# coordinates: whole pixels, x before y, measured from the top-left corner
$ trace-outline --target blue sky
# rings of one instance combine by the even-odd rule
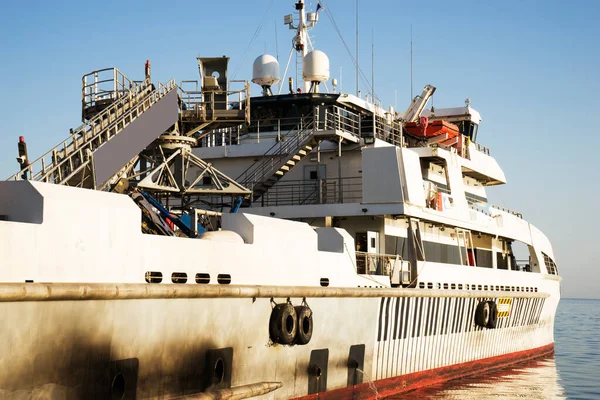
[[[510,184],[488,191],[493,202],[523,212],[524,217],[543,230],[552,241],[563,282],[563,297],[599,297],[599,257],[596,228],[600,225],[597,153],[600,137],[593,119],[600,108],[599,91],[600,39],[600,1],[509,1],[495,2],[467,1],[454,2],[442,1],[411,2],[360,0],[360,60],[365,76],[371,78],[371,40],[375,39],[375,91],[385,105],[394,105],[397,91],[397,109],[404,110],[410,101],[409,58],[411,24],[414,44],[414,88],[417,93],[429,82],[438,88],[433,100],[437,107],[461,106],[468,97],[483,116],[478,141],[489,147],[505,172]],[[151,59],[153,81],[197,79],[196,56],[231,56],[230,75],[238,71],[236,79],[250,79],[252,60],[265,51],[278,56],[284,70],[292,35],[283,24],[283,15],[293,12],[293,1],[275,0],[250,1],[199,2],[115,1],[96,2],[56,1],[0,2],[0,176],[7,177],[19,168],[15,160],[17,137],[26,136],[31,158],[36,158],[67,136],[69,128],[80,125],[80,76],[95,69],[116,66],[132,79],[142,79],[145,59]],[[311,33],[315,46],[330,56],[332,76],[338,77],[342,66],[344,92],[355,92],[353,63],[324,11],[317,26]],[[355,47],[355,1],[324,0],[352,52]],[[268,8],[257,39],[248,43]],[[363,95],[368,89],[366,83],[360,82]],[[258,94],[260,89],[254,85],[253,94]],[[307,6],[314,10],[315,0]]]

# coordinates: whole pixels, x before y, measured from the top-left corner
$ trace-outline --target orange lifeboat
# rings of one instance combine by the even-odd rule
[[[417,137],[430,138],[442,135],[445,135],[445,139],[452,139],[460,134],[459,128],[453,124],[443,120],[435,120],[428,123],[413,122],[409,122],[404,125],[407,132]]]

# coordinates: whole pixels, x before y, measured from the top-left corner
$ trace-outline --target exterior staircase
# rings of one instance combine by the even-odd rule
[[[94,155],[96,151],[115,139],[128,127],[168,94],[176,90],[177,86],[173,79],[165,84],[158,83],[158,87],[147,81],[139,83],[130,82],[130,88],[112,93],[115,98],[99,112],[90,116],[84,124],[72,131],[68,137],[48,152],[29,164],[18,173],[8,179],[12,180],[25,179],[65,185],[96,189],[102,189],[106,186],[107,182],[98,179],[94,166]],[[118,172],[129,160],[122,165],[118,162],[103,169],[108,171],[114,168],[114,173]],[[86,104],[84,99],[84,115],[86,117]],[[157,138],[164,130],[155,133]]]
[[[263,155],[263,159],[258,161],[253,164],[235,180],[252,191],[252,196],[251,201],[257,201],[298,163],[308,156],[316,144],[317,140],[314,135],[314,122],[312,117],[300,121],[301,122],[297,127],[282,137],[282,141],[275,144]]]

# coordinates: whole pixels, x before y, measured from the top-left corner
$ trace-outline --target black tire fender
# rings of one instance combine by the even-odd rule
[[[313,330],[313,320],[312,315],[313,313],[309,306],[296,306],[295,309],[297,317],[297,331],[295,341],[296,344],[304,345],[310,342],[312,336]]]
[[[272,310],[269,323],[269,332],[271,340],[275,343],[284,344],[291,344],[294,342],[297,332],[298,323],[297,322],[297,317],[295,308],[289,303],[276,304]]]
[[[475,312],[475,324],[481,327],[487,327],[489,321],[490,313],[490,307],[488,302],[486,301],[481,301],[478,305]]]
[[[489,319],[487,324],[487,328],[491,329],[495,329],[497,325],[498,315],[498,309],[496,304],[493,300],[489,300],[491,301],[488,301],[489,307]]]

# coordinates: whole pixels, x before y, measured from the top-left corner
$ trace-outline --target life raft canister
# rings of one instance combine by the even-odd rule
[[[276,305],[272,310],[272,311],[269,323],[269,332],[271,340],[275,343],[284,344],[284,345],[293,343],[296,336],[298,325],[297,315],[294,306],[288,303],[282,303]]]
[[[297,316],[297,331],[294,343],[302,345],[309,343],[311,339],[313,331],[313,320],[312,316],[313,312],[308,306],[296,306],[295,309]]]

